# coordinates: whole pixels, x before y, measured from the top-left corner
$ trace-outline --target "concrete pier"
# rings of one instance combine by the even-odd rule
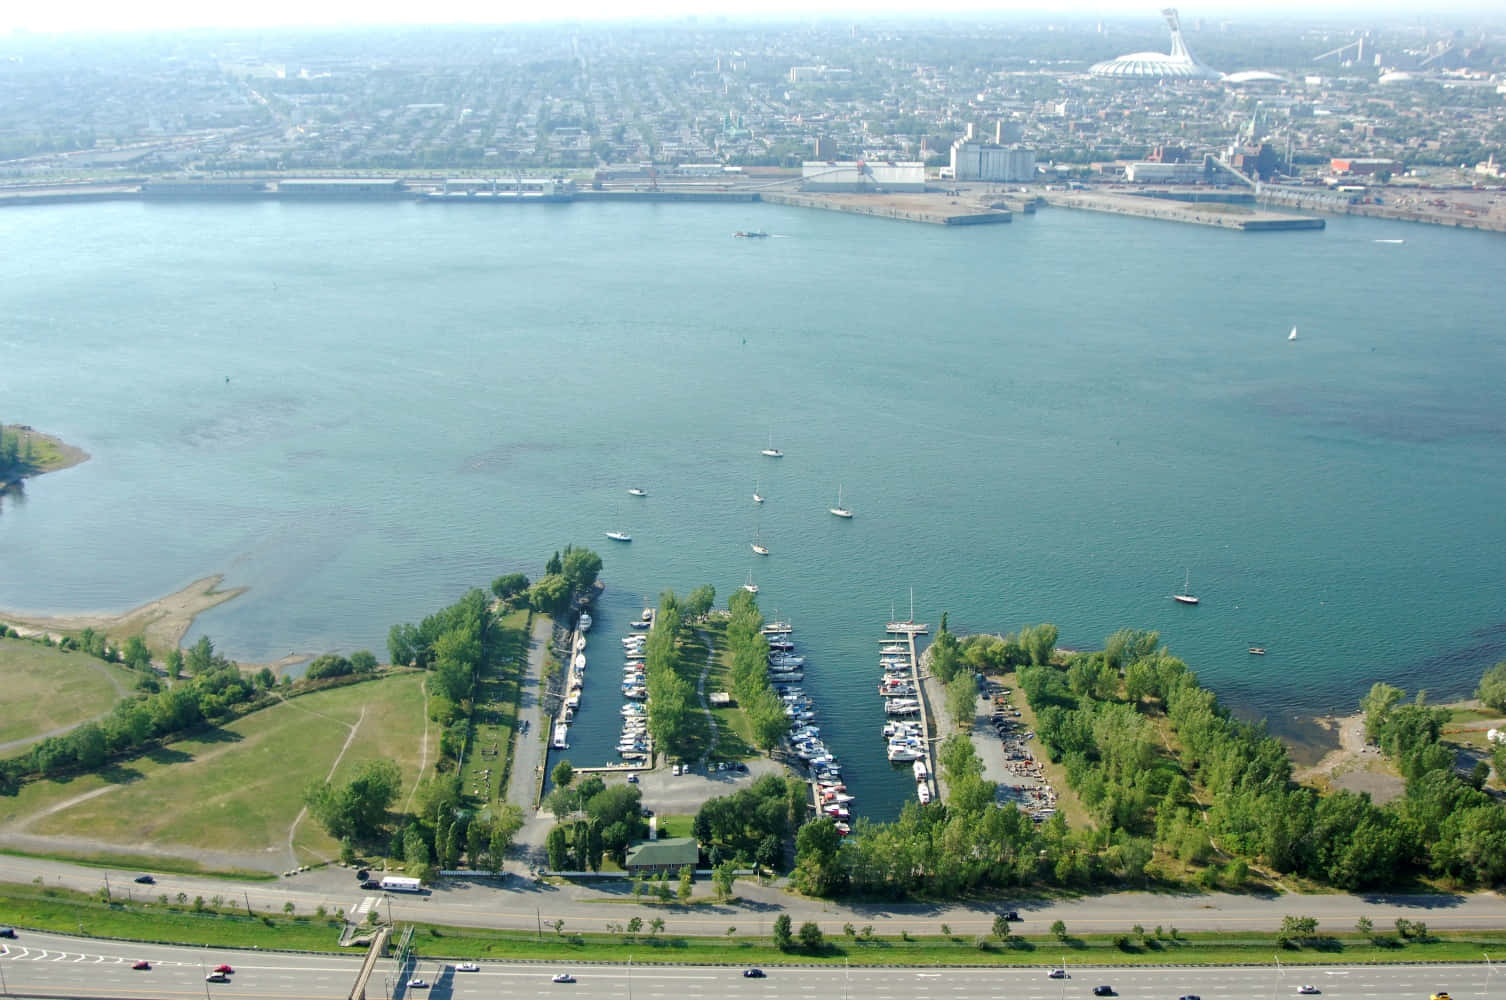
[[[1048,192],[1043,195],[1046,203],[1053,206],[1244,231],[1320,230],[1327,225],[1322,218],[1281,213],[1243,205],[1188,202],[1130,194],[1066,191],[1062,192]]]
[[[924,761],[926,765],[927,775],[925,782],[917,782],[917,786],[923,784],[928,788],[932,802],[939,801],[939,782],[937,777],[933,747],[934,731],[930,723],[930,714],[924,687],[920,675],[919,658],[916,647],[915,636],[927,634],[927,626],[912,622],[890,622],[886,627],[886,642],[892,642],[899,638],[907,643],[911,682],[920,708],[919,716],[924,740]]]

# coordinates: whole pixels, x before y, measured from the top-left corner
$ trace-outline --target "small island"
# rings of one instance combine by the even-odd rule
[[[90,457],[88,453],[53,436],[37,431],[26,424],[0,425],[0,494],[29,477],[65,469],[82,463]]]

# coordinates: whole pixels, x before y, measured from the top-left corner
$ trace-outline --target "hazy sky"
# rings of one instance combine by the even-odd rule
[[[431,5],[391,0],[242,0],[233,3],[208,0],[67,0],[58,4],[19,0],[0,0],[0,32],[22,28],[38,31],[110,31],[194,27],[245,27],[291,25],[345,25],[419,23],[488,23],[572,19],[616,19],[694,14],[704,17],[728,16],[735,19],[829,14],[857,18],[917,12],[935,16],[945,11],[980,12],[1132,16],[1154,19],[1165,0],[1069,0],[1050,4],[1041,0],[944,0],[939,5],[909,0],[773,0],[752,5],[698,0],[447,0]],[[1211,0],[1207,5],[1183,2],[1179,4],[1185,18],[1233,16],[1243,19],[1262,19],[1275,15],[1329,9],[1371,19],[1418,12],[1441,13],[1440,8],[1483,11],[1494,9],[1480,0],[1458,0],[1422,7],[1406,0],[1264,0],[1243,4],[1233,0]]]

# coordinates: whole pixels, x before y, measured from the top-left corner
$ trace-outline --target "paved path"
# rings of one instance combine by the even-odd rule
[[[528,641],[526,662],[520,688],[517,727],[513,735],[513,755],[506,800],[521,806],[525,820],[524,826],[515,839],[516,860],[523,869],[542,864],[544,839],[553,823],[552,816],[538,817],[535,800],[540,770],[544,765],[545,755],[544,740],[549,731],[549,721],[542,710],[541,685],[543,665],[553,633],[553,621],[545,615],[535,615]],[[526,723],[528,732],[521,731]]]

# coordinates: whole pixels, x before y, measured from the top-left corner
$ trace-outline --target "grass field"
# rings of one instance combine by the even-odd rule
[[[78,651],[69,652],[22,639],[0,639],[0,744],[36,738],[55,729],[77,724],[108,712],[123,692],[130,692],[135,682],[129,671]]]
[[[726,708],[714,708],[710,710],[717,726],[717,740],[710,753],[710,760],[740,761],[755,757],[758,753],[752,742],[752,729],[745,712],[735,704]],[[713,692],[730,692],[730,654],[725,639],[726,619],[714,618],[698,627],[711,638],[716,654],[707,677],[705,689],[708,695]]]
[[[500,621],[503,634],[497,666],[485,671],[478,679],[471,737],[462,770],[462,791],[486,806],[497,804],[506,797],[512,743],[516,736],[521,683],[526,664],[529,612],[523,608],[503,616]]]
[[[406,673],[384,679],[318,692],[260,711],[193,739],[182,741],[95,774],[64,782],[38,782],[27,785],[16,798],[0,799],[0,824],[17,824],[28,833],[83,838],[128,851],[135,844],[183,845],[185,858],[193,858],[196,848],[286,859],[291,827],[302,805],[303,790],[312,779],[324,780],[339,757],[334,779],[341,780],[365,759],[384,758],[398,762],[408,787],[417,779],[424,728],[424,702],[420,674]],[[294,843],[304,861],[333,855],[338,847],[307,817],[299,825]]]
[[[603,932],[608,924],[626,923],[621,916],[606,909],[591,926],[564,924],[561,933],[510,932],[426,924],[415,925],[414,946],[426,958],[548,959],[581,962],[691,963],[775,966],[787,964],[1034,966],[1057,963],[1064,952],[1070,964],[1082,966],[1268,964],[1276,953],[1284,966],[1416,962],[1477,962],[1484,953],[1506,947],[1506,932],[1444,932],[1427,943],[1385,944],[1351,933],[1327,939],[1321,948],[1279,949],[1272,934],[1194,934],[1171,938],[1120,939],[1107,935],[1058,939],[1040,934],[1006,944],[990,937],[982,944],[970,936],[864,936],[860,925],[850,933],[829,923],[823,926],[827,944],[820,953],[780,952],[768,938],[769,915],[751,912],[726,914],[730,931],[726,936],[686,937]],[[293,920],[278,914],[253,918],[176,907],[108,904],[83,894],[21,885],[0,886],[0,912],[19,927],[76,934],[81,925],[90,935],[146,941],[304,951],[335,951],[336,930],[311,914]],[[674,913],[686,908],[672,903],[663,906]]]

